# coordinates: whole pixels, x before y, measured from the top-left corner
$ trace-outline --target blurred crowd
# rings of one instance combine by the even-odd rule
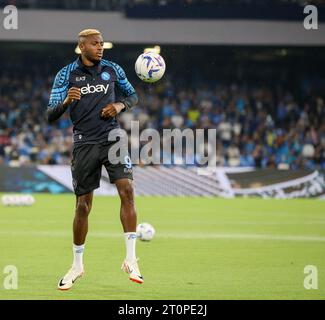
[[[270,167],[286,169],[306,168],[311,169],[320,168],[325,170],[325,115],[324,96],[311,94],[312,88],[307,85],[301,88],[299,97],[280,86],[272,88],[265,86],[216,83],[204,86],[185,86],[167,78],[154,85],[141,84],[136,87],[139,97],[139,105],[131,112],[126,112],[119,115],[121,127],[129,131],[131,120],[139,120],[140,129],[153,128],[158,130],[174,128],[201,128],[205,129],[213,128],[217,129],[216,165],[225,166],[241,166]],[[70,164],[72,145],[72,127],[67,113],[52,126],[46,122],[45,113],[53,78],[36,75],[14,75],[3,72],[0,77],[0,163],[13,165],[36,164]]]

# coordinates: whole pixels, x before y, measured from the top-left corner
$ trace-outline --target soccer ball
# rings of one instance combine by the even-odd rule
[[[140,240],[144,241],[148,241],[152,240],[155,234],[155,230],[153,226],[151,224],[147,223],[142,223],[138,225],[136,230],[137,236]]]
[[[135,65],[135,71],[138,77],[145,82],[149,82],[150,83],[155,82],[161,79],[164,74],[166,67],[164,59],[159,54],[152,52],[148,52],[140,55],[137,59]]]

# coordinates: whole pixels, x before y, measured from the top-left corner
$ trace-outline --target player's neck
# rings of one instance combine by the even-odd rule
[[[81,56],[81,60],[83,64],[84,65],[88,67],[91,67],[97,64],[97,63],[94,62],[88,59],[84,56]]]

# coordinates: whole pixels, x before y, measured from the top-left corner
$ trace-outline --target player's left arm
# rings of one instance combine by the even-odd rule
[[[121,92],[123,94],[124,98],[114,103],[107,105],[102,111],[102,117],[115,117],[118,113],[123,112],[132,108],[138,103],[138,97],[134,88],[128,80],[124,71],[120,66],[114,63],[114,69],[116,73],[117,77],[116,84],[118,88]]]

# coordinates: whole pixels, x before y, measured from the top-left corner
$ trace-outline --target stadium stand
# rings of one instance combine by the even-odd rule
[[[154,85],[147,85],[135,79],[133,62],[142,48],[136,52],[132,45],[125,49],[128,56],[123,58],[116,52],[113,60],[118,57],[139,94],[139,106],[132,112],[123,113],[119,117],[122,127],[129,132],[131,120],[140,120],[140,129],[153,128],[161,132],[165,128],[217,128],[217,151],[216,166],[251,166],[259,168],[325,169],[325,136],[324,79],[320,78],[324,64],[323,60],[318,61],[324,52],[312,47],[305,53],[303,49],[255,48],[242,50],[237,47],[225,48],[217,46],[212,48],[187,45],[164,48],[162,53],[167,63],[167,72],[163,80]],[[44,114],[54,76],[60,67],[69,63],[72,51],[57,44],[27,44],[28,54],[24,54],[26,49],[23,45],[2,43],[3,55],[11,55],[5,65],[1,64],[0,87],[0,163],[12,165],[47,164],[70,164],[73,130],[67,113],[57,123],[51,126],[46,122]],[[135,0],[131,1],[68,1],[13,0],[0,1],[0,5],[13,4],[26,9],[101,10],[130,10],[144,5],[148,7],[161,6],[185,5],[190,10],[200,4],[210,5],[215,4],[220,7],[245,5],[248,9],[259,4],[281,6],[290,5],[301,6],[308,2],[322,5],[324,1],[260,1],[256,0],[210,1]],[[243,10],[234,10],[242,14]],[[272,62],[276,55],[277,61]]]
[[[119,119],[122,127],[130,132],[130,120],[140,120],[140,129],[155,128],[161,132],[164,128],[217,128],[217,155],[216,164],[220,166],[253,166],[257,167],[325,169],[325,119],[324,96],[320,89],[325,85],[320,80],[312,82],[302,81],[300,95],[281,86],[268,86],[254,82],[247,84],[235,79],[231,83],[212,81],[203,85],[179,81],[176,75],[169,75],[165,80],[154,86],[148,86],[137,81],[136,85],[140,100],[139,106],[132,112],[120,114]],[[55,125],[51,126],[45,121],[44,111],[48,101],[50,89],[54,74],[38,73],[20,75],[12,72],[3,72],[0,77],[0,162],[11,165],[38,164],[70,164],[72,144],[72,130],[68,114],[64,115]]]
[[[126,7],[130,8],[139,6],[156,7],[154,6],[164,7],[181,5],[182,7],[195,8],[199,5],[217,5],[218,7],[235,6],[243,5],[246,6],[258,6],[262,5],[270,7],[271,6],[285,6],[289,5],[294,6],[302,6],[307,4],[324,5],[324,0],[72,0],[68,1],[52,0],[42,1],[44,0],[0,0],[0,6],[4,6],[10,4],[15,5],[21,8],[32,9],[49,9],[80,10],[106,10],[108,11],[115,10],[119,11],[125,9]]]

